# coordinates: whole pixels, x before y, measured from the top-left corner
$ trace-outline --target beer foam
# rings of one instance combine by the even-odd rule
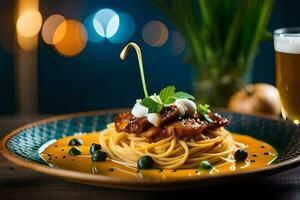
[[[274,45],[275,51],[285,53],[296,54],[300,54],[300,37],[298,36],[288,36],[278,35],[274,35]]]

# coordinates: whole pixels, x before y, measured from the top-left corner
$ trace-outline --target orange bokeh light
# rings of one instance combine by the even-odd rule
[[[54,32],[53,38],[53,42],[60,41],[54,45],[55,49],[61,54],[65,56],[74,56],[78,54],[85,48],[87,41],[87,33],[84,26],[78,21],[71,19],[70,20],[66,20],[59,24],[59,25]]]
[[[57,29],[58,26],[65,21],[65,19],[62,15],[56,14],[52,14],[54,15],[49,16],[45,22],[44,22],[41,33],[42,33],[42,37],[43,39],[46,43],[51,45],[56,44],[61,41],[64,37],[66,31],[66,27],[67,26],[63,25],[64,27],[60,29],[61,33],[57,34],[57,35],[54,39],[54,34]]]

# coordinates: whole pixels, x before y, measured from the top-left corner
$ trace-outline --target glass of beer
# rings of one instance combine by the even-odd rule
[[[294,123],[299,124],[300,120],[300,27],[293,27],[289,28],[285,28],[274,30],[274,42],[276,65],[276,86],[279,92],[280,97],[282,106],[282,115],[285,119],[287,118],[294,122]]]

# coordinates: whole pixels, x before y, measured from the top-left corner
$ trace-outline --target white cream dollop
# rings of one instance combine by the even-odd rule
[[[147,116],[148,112],[148,108],[140,104],[141,100],[137,100],[136,103],[132,109],[131,112],[133,116],[138,118],[145,117]]]
[[[179,116],[183,117],[184,116],[193,117],[194,113],[195,115],[196,109],[196,104],[192,101],[188,99],[178,99],[175,101],[175,105],[176,105],[178,110]]]
[[[161,121],[162,118],[160,113],[148,113],[147,116],[147,120],[156,127],[158,127],[160,125]]]
[[[131,111],[132,115],[137,118],[146,117],[148,121],[156,127],[157,127],[160,125],[162,117],[160,113],[149,113],[149,112],[148,108],[140,104],[141,102],[140,98],[139,100],[137,100]],[[177,106],[178,112],[180,117],[186,116],[191,117],[193,117],[196,111],[196,104],[192,101],[188,99],[177,99],[174,104]],[[152,98],[154,101],[157,97],[153,96],[153,95],[149,97]]]
[[[133,116],[138,118],[145,117],[148,113],[148,108],[140,104],[142,100],[137,98],[136,103],[132,109],[131,112]],[[158,98],[159,100],[159,96],[155,95],[152,95],[149,97],[155,101],[157,101]]]

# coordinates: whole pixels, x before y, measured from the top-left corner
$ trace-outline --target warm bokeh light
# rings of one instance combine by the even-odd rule
[[[153,47],[159,47],[163,45],[167,41],[168,37],[168,29],[166,26],[166,25],[159,21],[154,21],[156,20],[148,22],[145,26],[144,26],[142,34],[144,41],[149,45]]]
[[[106,38],[110,38],[115,35],[118,30],[120,21],[119,16],[117,13],[110,9],[105,8],[98,11],[95,15],[93,19],[93,24],[96,31],[100,36]]]
[[[19,34],[20,34],[24,37],[29,37],[27,38],[33,37],[38,34],[42,25],[42,17],[39,11],[35,10],[28,10],[21,15],[20,15],[17,21],[16,27]]]
[[[38,44],[37,40],[37,36],[35,36],[30,38],[26,37],[24,37],[20,34],[17,34],[17,39],[19,46],[22,50],[27,51],[32,51],[36,49]]]
[[[56,42],[56,38],[60,38],[63,34],[63,38],[61,41],[54,45],[55,49],[61,54],[65,56],[74,56],[81,52],[85,47],[87,42],[87,33],[84,26],[78,21],[71,19],[63,22],[58,26],[54,33],[54,39]]]
[[[173,55],[180,55],[184,50],[186,46],[186,44],[185,40],[182,36],[178,31],[172,31],[171,36],[171,50]]]
[[[54,37],[55,29],[56,31],[57,27],[65,21],[65,19],[62,15],[56,14],[52,14],[54,15],[49,16],[45,22],[44,22],[41,33],[42,33],[42,37],[43,39],[46,43],[51,45],[56,44],[61,41],[64,37],[66,29],[61,29],[62,32],[59,35],[58,33],[54,39]]]

